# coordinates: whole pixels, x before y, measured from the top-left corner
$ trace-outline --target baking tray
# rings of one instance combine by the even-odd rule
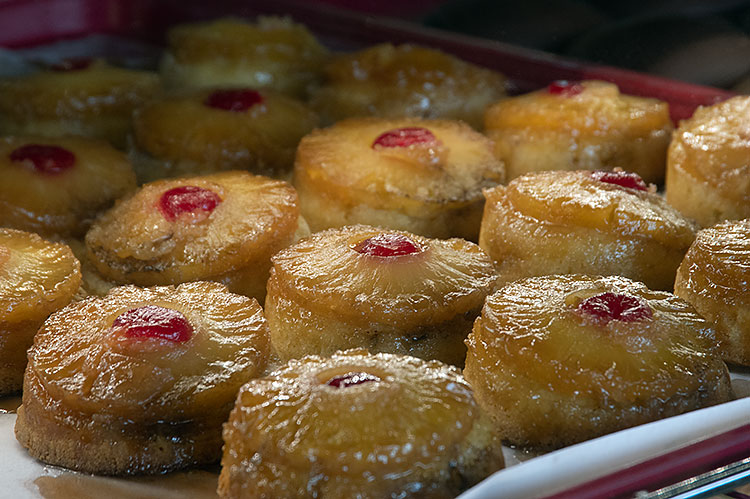
[[[441,49],[464,59],[506,73],[517,92],[539,88],[556,79],[601,79],[616,83],[624,93],[658,98],[669,102],[673,120],[689,117],[698,105],[709,105],[734,95],[730,92],[646,75],[616,68],[586,64],[537,51],[421,27],[410,24],[303,2],[287,1],[223,2],[183,1],[53,0],[0,0],[0,45],[31,58],[47,56],[51,51],[69,56],[104,53],[127,44],[123,40],[136,42],[119,56],[148,55],[150,44],[161,45],[164,32],[170,25],[228,15],[251,17],[260,14],[284,14],[308,25],[331,49],[352,50],[383,41],[417,43]],[[512,449],[505,449],[509,466],[462,495],[466,499],[505,497],[607,497],[626,496],[637,490],[651,490],[732,462],[739,456],[750,456],[750,398],[743,398],[730,403],[630,429],[538,457]],[[0,496],[62,498],[119,497],[215,497],[216,470],[198,470],[155,478],[119,479],[86,476],[44,465],[30,458],[12,436],[13,413],[2,413],[2,404],[14,404],[0,398],[0,478],[4,488]],[[733,382],[739,396],[750,397],[750,370],[733,369]]]

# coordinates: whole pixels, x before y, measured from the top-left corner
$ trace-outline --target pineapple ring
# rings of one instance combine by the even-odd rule
[[[299,215],[296,192],[288,183],[242,172],[226,172],[199,177],[160,180],[147,184],[100,217],[85,237],[89,259],[103,276],[119,283],[131,283],[143,286],[173,284],[197,280],[212,280],[225,283],[232,291],[263,299],[272,255],[306,233],[304,221]],[[213,193],[219,200],[210,213],[200,208],[195,212],[187,212],[173,220],[163,212],[160,203],[168,192],[192,186]]]
[[[63,244],[48,242],[35,234],[11,229],[0,228],[0,395],[11,393],[21,390],[23,374],[27,361],[26,352],[31,345],[35,334],[49,314],[68,304],[78,291],[81,283],[80,265],[69,248]]]
[[[0,175],[4,179],[0,185],[0,225],[36,232],[48,236],[81,236],[99,212],[110,207],[114,201],[136,187],[135,178],[132,167],[123,154],[103,142],[77,137],[53,138],[29,137],[0,137]],[[46,167],[27,158],[32,156],[17,153],[35,146],[66,150],[65,167]],[[71,153],[73,157],[73,164],[68,164]]]
[[[747,283],[750,279],[750,219],[732,222],[725,222],[699,232],[695,241],[688,251],[678,270],[675,285],[675,294],[693,305],[700,314],[710,322],[716,330],[720,353],[725,361],[737,363],[746,366],[750,365],[750,315],[747,310],[750,305]]]
[[[317,116],[304,104],[288,97],[265,90],[260,92],[248,89],[200,90],[190,94],[173,96],[153,101],[139,109],[134,116],[134,159],[139,180],[145,182],[161,178],[237,169],[277,177],[289,175],[293,166],[295,150],[301,138],[312,130],[318,123]],[[243,93],[257,95],[255,105],[244,107]],[[230,102],[232,94],[237,102]]]
[[[657,183],[663,180],[670,135],[673,128],[666,102],[620,94],[616,85],[599,81],[585,81],[576,84],[580,91],[572,92],[561,82],[555,82],[545,89],[501,101],[488,108],[485,117],[486,134],[495,142],[496,156],[506,163],[509,179],[513,179],[526,173],[551,170],[611,169],[617,167],[637,173],[647,181]]]
[[[274,255],[266,302],[266,312],[274,348],[284,360],[310,354],[329,355],[340,349],[362,347],[375,351],[407,354],[462,365],[466,349],[462,343],[487,294],[491,291],[496,278],[491,261],[476,245],[460,239],[436,240],[401,232],[387,231],[366,226],[352,226],[317,233]],[[418,247],[417,251],[395,256],[374,256],[358,252],[357,248],[364,242],[384,235],[402,237]]]
[[[666,200],[684,214],[696,220],[705,228],[724,220],[734,220],[750,217],[750,179],[747,158],[750,151],[750,97],[739,96],[711,106],[699,107],[690,119],[682,121],[673,136],[668,155],[666,190]]]
[[[335,57],[325,68],[326,83],[313,94],[311,104],[329,123],[352,117],[373,116],[392,118],[407,116],[426,118],[439,118],[464,121],[476,129],[481,129],[484,110],[490,104],[505,97],[505,77],[499,73],[472,64],[437,50],[411,45],[380,44],[355,53]]]
[[[297,153],[293,182],[300,194],[301,208],[313,231],[362,223],[403,230],[431,237],[460,237],[476,240],[483,203],[482,189],[497,185],[504,180],[504,166],[493,157],[490,141],[463,123],[441,120],[361,118],[343,121],[329,128],[315,131],[301,140]],[[433,136],[435,141],[405,144],[401,147],[386,147],[377,142],[385,134],[409,129],[421,129]]]
[[[428,497],[452,497],[503,466],[501,446],[492,427],[476,405],[470,389],[457,370],[434,361],[428,362],[411,357],[385,354],[371,355],[359,350],[350,350],[326,359],[314,356],[291,362],[267,377],[254,380],[243,387],[224,431],[225,445],[219,489],[221,497],[245,497],[250,489],[258,497],[379,497],[401,497],[416,489]],[[331,381],[346,379],[354,382],[336,384]]]
[[[636,425],[731,400],[732,394],[727,368],[717,355],[714,332],[689,304],[669,293],[652,291],[641,284],[619,276],[593,277],[578,275],[559,275],[524,279],[511,283],[489,297],[467,341],[469,350],[464,374],[474,389],[478,401],[501,428],[504,438],[514,444],[537,447],[560,447]],[[602,316],[601,307],[582,307],[589,300],[603,295],[623,296],[635,305],[630,316]]]
[[[29,353],[29,365],[24,383],[23,408],[18,413],[16,436],[33,456],[45,462],[91,473],[110,474],[157,473],[216,460],[221,453],[221,424],[225,421],[240,386],[263,371],[270,351],[266,325],[262,310],[255,300],[229,293],[222,284],[198,282],[172,287],[138,288],[134,286],[117,287],[104,297],[90,297],[69,306],[52,315],[40,330]],[[179,339],[125,334],[121,329],[145,324],[129,318],[133,313],[150,307],[164,310],[186,322],[192,332]]]
[[[536,275],[575,273],[598,275],[621,275],[644,282],[652,288],[671,290],[677,268],[695,236],[697,226],[670,206],[657,193],[607,182],[606,177],[598,172],[579,171],[575,172],[541,172],[520,177],[503,186],[485,191],[487,201],[480,231],[479,244],[493,259],[503,282]],[[629,176],[624,172],[611,172],[610,176]]]
[[[311,85],[315,85],[320,78],[321,66],[328,57],[328,52],[303,25],[291,22],[288,18],[268,17],[259,17],[257,23],[253,24],[237,19],[221,19],[209,22],[177,26],[168,32],[169,47],[162,60],[160,71],[167,86],[173,88],[199,88],[229,86],[248,86],[258,88],[270,88],[303,99]]]
[[[124,148],[126,144],[126,137],[131,128],[131,117],[133,110],[160,92],[159,77],[154,73],[113,67],[101,61],[82,67],[73,63],[69,70],[58,70],[44,71],[28,76],[0,82],[0,135],[38,135],[48,137],[58,137],[71,134],[106,140],[117,147]]]

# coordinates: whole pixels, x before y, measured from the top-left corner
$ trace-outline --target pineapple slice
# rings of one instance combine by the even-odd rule
[[[207,174],[223,170],[239,169],[276,177],[289,176],[293,165],[295,150],[301,138],[312,130],[318,123],[316,115],[303,103],[269,91],[260,92],[249,89],[202,90],[188,95],[172,96],[152,102],[137,111],[134,117],[135,154],[133,158],[140,182],[191,174]]]
[[[263,299],[272,255],[307,233],[306,225],[299,215],[296,192],[288,183],[242,172],[226,172],[200,177],[162,180],[147,184],[100,217],[86,236],[87,254],[101,276],[118,283],[131,283],[143,286],[173,284],[198,280],[210,280],[226,283],[231,291]]]
[[[99,212],[110,207],[115,200],[136,187],[135,176],[131,166],[124,155],[103,142],[77,137],[53,138],[27,137],[0,137],[0,175],[4,179],[0,186],[0,225],[39,233],[44,235],[61,237],[82,235]]]
[[[689,304],[669,293],[652,291],[643,285],[619,276],[593,277],[578,275],[556,275],[515,281],[489,297],[467,341],[469,350],[464,374],[475,391],[478,402],[495,420],[504,438],[517,445],[550,448],[560,447],[633,426],[731,400],[733,396],[726,366],[717,355],[714,332]]]
[[[461,237],[472,240],[477,238],[483,203],[482,189],[497,185],[504,180],[504,167],[493,156],[490,141],[464,124],[450,121],[407,118],[392,120],[365,118],[342,121],[327,129],[317,130],[303,139],[298,147],[293,183],[299,192],[302,211],[313,231],[359,223],[404,230],[429,237]]]
[[[493,259],[504,283],[523,277],[554,274],[579,273],[598,275],[621,275],[643,282],[655,289],[671,290],[677,268],[695,236],[697,226],[670,206],[635,174],[623,172],[560,172],[532,173],[515,179],[507,185],[484,191],[487,199],[478,243]]]
[[[599,81],[586,81],[579,83],[561,81],[550,84],[546,89],[500,101],[488,108],[485,117],[486,134],[495,142],[495,154],[506,163],[509,180],[530,172],[554,170],[611,169],[617,167],[637,173],[648,182],[660,183],[664,177],[667,150],[672,129],[667,103],[656,100],[620,94],[616,85]]]
[[[160,92],[159,76],[153,73],[113,67],[101,61],[91,61],[91,64],[74,64],[10,80],[0,81],[0,134],[27,135],[38,135],[46,137],[57,137],[71,134],[106,140],[119,148],[125,148],[126,138],[131,129],[131,117],[133,110]]]
[[[380,44],[356,53],[335,57],[325,68],[326,83],[313,94],[312,105],[327,121],[332,122],[351,117],[374,116],[393,118],[405,116],[462,120],[477,129],[481,129],[484,110],[490,104],[505,97],[505,77],[499,73],[474,65],[437,50],[411,45]]]
[[[734,220],[750,217],[750,167],[747,160],[750,149],[750,97],[739,96],[711,106],[698,108],[690,119],[682,121],[675,132],[669,148],[667,170],[666,199],[681,212],[697,221],[705,228],[724,220]]]
[[[0,227],[0,396],[21,390],[23,374],[26,364],[26,352],[40,326],[51,313],[67,305],[78,291],[81,283],[80,265],[69,248],[63,244],[49,242],[32,233]]]
[[[350,350],[326,359],[314,356],[291,362],[264,378],[253,380],[243,387],[224,431],[225,446],[218,493],[225,498],[254,497],[408,497],[414,490],[426,497],[446,498],[454,496],[503,466],[502,448],[493,428],[474,402],[471,390],[457,369],[411,357],[385,354],[369,355],[364,351]]]
[[[364,347],[374,352],[400,353],[462,365],[465,355],[463,342],[485,298],[492,288],[496,278],[490,259],[474,244],[461,239],[433,240],[403,232],[387,231],[366,226],[352,226],[318,233],[274,255],[265,308],[274,349],[284,361],[310,354],[329,355],[340,349]]]
[[[221,426],[227,417],[240,387],[247,381],[263,372],[269,353],[267,329],[262,310],[255,300],[229,293],[222,284],[197,282],[173,287],[138,288],[134,286],[117,287],[104,297],[90,297],[69,306],[52,315],[40,330],[29,353],[29,365],[24,383],[23,405],[16,424],[16,436],[34,457],[48,463],[96,474],[125,474],[158,473],[193,465],[214,462],[221,454]]]
[[[169,47],[162,61],[160,71],[167,86],[173,88],[198,88],[228,86],[247,86],[259,88],[270,88],[300,98],[305,97],[311,85],[315,85],[320,78],[321,67],[328,58],[328,52],[303,25],[293,23],[289,18],[269,17],[259,17],[255,25],[239,19],[226,18],[209,22],[177,26],[168,33]]]
[[[675,284],[675,294],[693,305],[700,314],[710,322],[716,331],[720,354],[725,361],[750,366],[750,290],[747,285],[750,280],[750,219],[731,222],[725,222],[698,232],[696,239],[678,269]]]

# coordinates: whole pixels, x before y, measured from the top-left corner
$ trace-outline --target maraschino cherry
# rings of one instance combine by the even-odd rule
[[[561,95],[567,97],[571,97],[579,94],[583,92],[584,88],[579,82],[564,80],[557,80],[549,84],[547,88],[547,92],[552,95]]]
[[[13,150],[8,157],[13,162],[22,163],[31,166],[37,172],[50,175],[57,175],[71,168],[75,165],[76,159],[75,155],[70,151],[64,148],[55,145],[29,144]]]
[[[626,188],[642,191],[647,191],[649,186],[642,180],[640,176],[634,173],[619,171],[597,171],[592,174],[594,179],[611,184]]]
[[[93,64],[94,60],[92,58],[80,57],[78,58],[68,58],[49,66],[50,70],[58,72],[67,72],[83,70],[89,68]]]
[[[138,340],[155,339],[164,340],[176,343],[184,343],[192,337],[193,327],[181,312],[172,309],[154,305],[148,305],[131,309],[119,315],[112,324],[112,329],[122,331],[123,336],[130,339]]]
[[[395,257],[415,254],[424,251],[423,247],[408,237],[404,235],[396,233],[382,233],[366,239],[351,247],[353,249],[363,255],[379,257]]]
[[[580,314],[593,319],[598,322],[606,324],[614,320],[625,322],[635,322],[650,319],[653,315],[653,311],[645,301],[634,296],[609,292],[605,292],[585,299],[579,303],[577,309]]]
[[[369,382],[377,382],[382,380],[378,377],[369,373],[359,372],[352,372],[344,375],[336,376],[328,380],[325,384],[335,388],[344,388]]]
[[[209,95],[204,102],[206,106],[227,111],[236,112],[242,112],[246,111],[254,106],[263,102],[263,97],[258,91],[250,89],[232,89],[228,90],[218,90]]]
[[[436,144],[437,140],[434,134],[428,129],[420,127],[405,127],[390,130],[383,133],[375,139],[371,147],[375,148],[376,146],[388,148],[407,147],[414,145],[427,145]]]
[[[167,220],[174,221],[184,214],[188,213],[193,215],[193,219],[201,220],[207,218],[222,201],[218,194],[210,190],[195,186],[187,185],[178,187],[165,191],[160,198],[159,203],[159,209]]]

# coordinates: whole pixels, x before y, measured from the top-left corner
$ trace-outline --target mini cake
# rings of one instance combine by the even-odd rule
[[[643,285],[619,276],[593,277],[578,275],[556,275],[519,280],[504,287],[489,297],[467,341],[468,352],[464,374],[474,390],[478,402],[494,419],[504,439],[513,444],[538,448],[557,448],[630,427],[731,400],[733,396],[726,366],[716,354],[714,332],[689,304],[669,293],[652,291]]]
[[[134,172],[125,155],[103,142],[77,137],[56,138],[24,137],[6,137],[0,139],[0,209],[0,226],[10,227],[36,232],[49,236],[82,236],[98,213],[110,207],[116,199],[136,188],[136,182]]]
[[[265,308],[274,349],[284,361],[309,354],[330,355],[345,348],[364,347],[373,352],[397,353],[462,365],[465,357],[464,340],[496,280],[491,260],[478,246],[461,239],[433,240],[403,232],[389,231],[366,226],[353,226],[317,233],[274,255]]]
[[[750,366],[750,290],[747,285],[750,280],[750,220],[746,219],[740,221],[726,222],[699,232],[678,270],[675,285],[675,294],[693,305],[700,314],[710,322],[716,331],[720,354],[725,361]]]
[[[523,277],[555,274],[578,273],[600,275],[620,275],[643,282],[653,289],[671,290],[677,268],[694,238],[697,227],[668,204],[635,174],[623,172],[580,171],[576,172],[542,172],[519,177],[508,184],[484,192],[487,200],[478,243],[494,260],[502,282],[509,282]]]
[[[305,27],[286,18],[270,17],[259,17],[255,25],[239,19],[222,19],[204,23],[184,25],[171,29],[168,34],[169,46],[162,62],[160,71],[167,85],[173,88],[196,88],[230,86],[247,86],[261,88],[269,88],[298,97],[304,97],[311,85],[315,85],[319,80],[322,66],[328,58],[328,52]]]
[[[699,107],[690,119],[682,121],[674,134],[669,148],[666,187],[666,199],[682,213],[696,220],[705,228],[724,220],[734,220],[750,217],[750,179],[747,159],[750,152],[750,96],[739,96],[709,107]]]
[[[27,360],[26,351],[31,345],[35,334],[48,315],[68,304],[78,291],[81,283],[80,265],[69,248],[63,244],[49,242],[32,233],[10,229],[0,228],[0,395],[6,395],[21,390],[23,375]]]
[[[28,76],[0,81],[0,134],[37,135],[48,137],[57,137],[70,134],[106,140],[117,147],[125,148],[127,134],[131,131],[131,116],[134,109],[161,91],[158,75],[150,72],[113,67],[101,61],[87,60],[69,60],[45,70]]]
[[[206,174],[224,170],[240,169],[276,177],[288,177],[292,169],[295,151],[300,139],[311,131],[318,123],[316,115],[304,104],[290,98],[267,91],[260,92],[252,89],[225,89],[200,91],[187,95],[172,96],[152,102],[137,111],[134,117],[134,133],[135,149],[133,157],[140,182],[190,174]]]
[[[484,122],[487,135],[495,142],[495,154],[505,162],[509,180],[529,172],[553,170],[610,169],[617,167],[639,174],[645,181],[657,183],[663,181],[666,164],[666,155],[672,129],[667,103],[651,99],[620,94],[616,85],[599,81],[570,82],[557,80],[544,89],[498,102],[487,109]]]
[[[326,359],[314,356],[290,362],[265,378],[253,380],[243,387],[224,430],[225,445],[218,491],[222,498],[301,497],[334,498],[357,497],[387,498],[410,497],[451,498],[504,466],[502,451],[495,429],[473,400],[471,389],[458,370],[435,361],[429,362],[411,357],[385,354],[371,355],[359,350],[350,350]]]
[[[110,475],[155,474],[195,465],[213,463],[221,456],[221,426],[228,416],[239,388],[247,381],[263,372],[270,351],[263,312],[255,300],[229,293],[220,283],[196,282],[173,287],[138,288],[134,286],[117,287],[104,297],[88,297],[53,314],[40,329],[29,352],[29,363],[24,380],[23,406],[19,409],[15,430],[17,439],[34,457],[46,463],[89,473]]]
[[[116,283],[130,283],[142,286],[171,284],[199,280],[217,281],[226,284],[230,291],[254,297],[262,301],[271,264],[271,256],[308,232],[306,224],[299,214],[296,191],[287,183],[243,172],[225,172],[207,176],[157,181],[147,184],[100,217],[86,235],[87,252],[91,262],[104,277]]]
[[[485,108],[505,96],[505,77],[499,73],[469,63],[437,50],[411,45],[380,44],[356,53],[338,56],[325,67],[325,82],[313,95],[311,103],[324,119],[331,122],[351,117],[372,116],[395,118],[405,116],[462,120],[479,130],[482,125],[482,118]]]
[[[504,166],[493,157],[490,141],[464,124],[452,121],[405,118],[394,120],[366,118],[348,120],[306,136],[298,147],[293,182],[300,195],[301,208],[313,231],[360,223],[403,230],[429,237],[461,237],[476,241],[478,235],[483,203],[482,189],[500,184],[504,178]]]

